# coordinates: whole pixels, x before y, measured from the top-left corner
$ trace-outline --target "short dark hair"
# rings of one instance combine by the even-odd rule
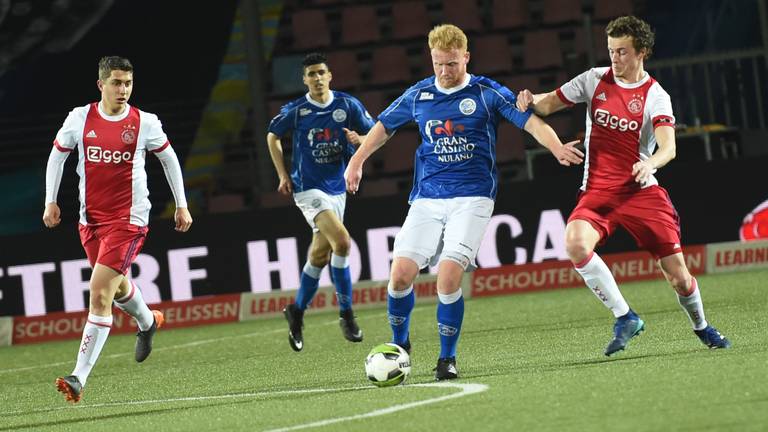
[[[115,56],[105,56],[100,59],[99,64],[99,79],[104,80],[109,78],[113,70],[120,70],[128,72],[133,72],[133,67],[130,61],[126,58]]]
[[[318,64],[326,64],[328,67],[327,58],[323,53],[314,52],[306,55],[302,63],[302,70],[310,66]]]
[[[644,59],[650,58],[655,40],[655,35],[649,24],[643,20],[631,15],[617,18],[607,24],[606,31],[607,36],[614,38],[618,38],[630,35],[633,39],[633,46],[638,51],[645,49],[646,53]]]

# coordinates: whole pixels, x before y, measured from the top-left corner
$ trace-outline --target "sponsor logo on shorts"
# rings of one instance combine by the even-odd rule
[[[312,207],[316,208],[316,209],[320,207],[321,205],[321,200],[318,198],[314,198],[311,203]]]

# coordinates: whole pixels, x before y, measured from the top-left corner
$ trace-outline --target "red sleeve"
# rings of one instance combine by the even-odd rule
[[[560,88],[557,88],[556,90],[556,94],[562,102],[569,106],[575,105],[573,104],[575,103],[569,100],[568,100]]]

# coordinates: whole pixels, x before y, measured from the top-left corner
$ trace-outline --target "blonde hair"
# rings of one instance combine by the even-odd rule
[[[433,28],[428,35],[428,44],[430,49],[448,50],[457,49],[466,51],[468,46],[468,39],[464,32],[457,26],[450,24],[441,24]]]

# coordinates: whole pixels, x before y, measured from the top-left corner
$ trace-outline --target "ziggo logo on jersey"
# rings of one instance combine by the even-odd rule
[[[87,161],[99,163],[100,162],[117,164],[124,161],[132,160],[133,153],[127,151],[121,152],[116,150],[114,151],[104,150],[100,147],[96,146],[90,146],[87,150]]]
[[[639,123],[634,120],[629,120],[613,115],[608,111],[600,109],[597,109],[594,116],[596,124],[613,129],[617,129],[622,132],[629,130],[634,131],[638,129]]]

